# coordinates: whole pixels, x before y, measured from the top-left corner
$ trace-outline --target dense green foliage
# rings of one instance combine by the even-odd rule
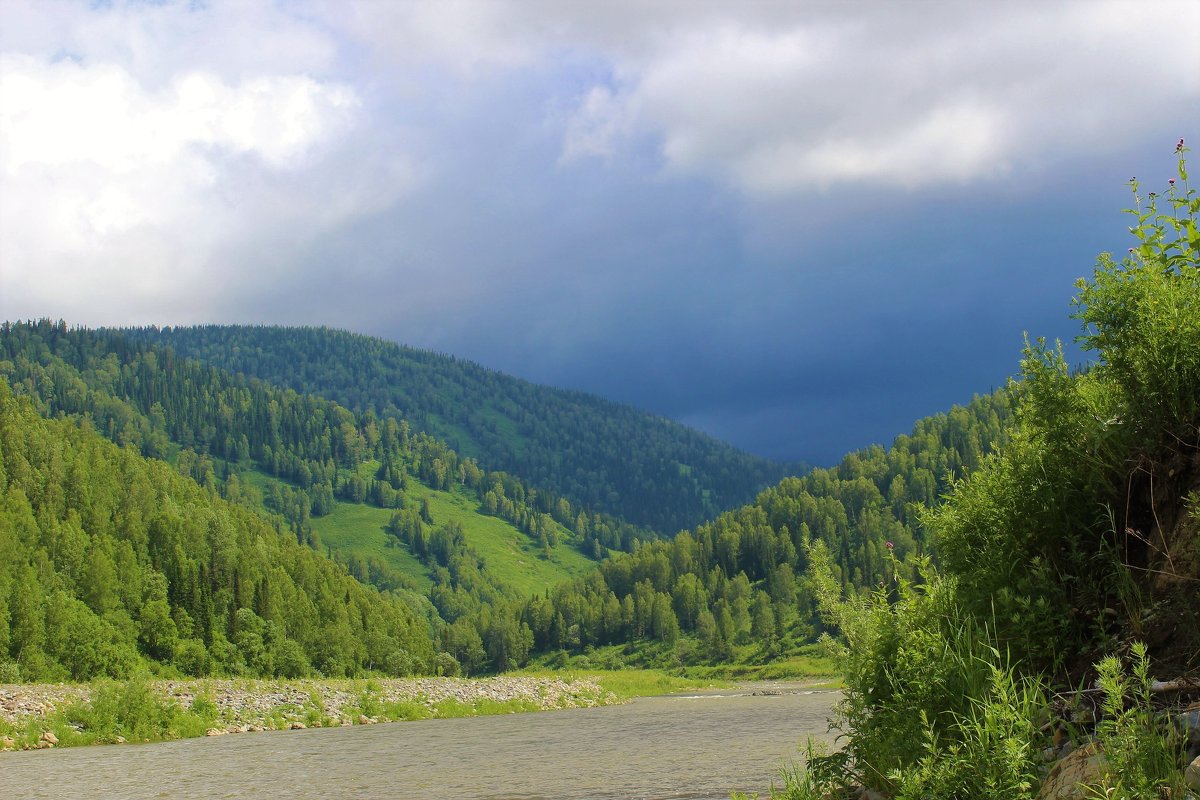
[[[146,666],[189,674],[348,675],[374,670],[402,673],[432,669],[434,656],[429,625],[399,596],[386,596],[354,580],[347,573],[248,509],[226,502],[161,461],[147,459],[101,438],[87,421],[41,419],[28,400],[14,397],[6,382],[0,381],[0,630],[0,663],[7,679],[42,680],[83,679],[106,675],[120,678]]]
[[[754,646],[759,661],[778,657],[812,640],[820,625],[806,576],[810,543],[820,542],[833,553],[838,585],[853,593],[865,591],[911,568],[910,562],[927,549],[926,534],[911,510],[933,503],[951,479],[977,467],[986,454],[1005,441],[1009,409],[1007,393],[1001,392],[920,422],[910,435],[900,436],[887,451],[877,446],[848,456],[835,468],[815,470],[804,478],[789,478],[760,494],[755,502],[666,541],[644,544],[635,553],[617,555],[603,562],[598,570],[528,602],[522,614],[538,649],[577,651],[594,646],[648,640],[663,645],[655,651],[663,664],[729,661],[736,647]]]
[[[612,515],[668,535],[713,518],[720,512],[751,500],[755,493],[793,470],[741,451],[678,423],[588,394],[539,386],[462,360],[343,331],[320,328],[205,326],[131,329],[126,335],[172,347],[177,353],[300,392],[326,397],[357,411],[373,410],[380,418],[406,419],[417,429],[448,443],[456,452],[476,458],[484,468],[512,473],[527,483],[565,498],[572,504]]]
[[[1200,198],[1188,187],[1182,139],[1178,146],[1180,178],[1163,197],[1140,198],[1134,183],[1137,244],[1120,265],[1104,254],[1091,280],[1080,280],[1075,315],[1084,326],[1079,340],[1097,359],[1086,372],[1072,374],[1058,349],[1039,341],[1026,347],[1020,382],[1014,385],[1018,423],[1006,448],[955,484],[945,503],[921,513],[945,572],[921,571],[921,585],[901,580],[872,596],[841,599],[836,568],[823,544],[811,548],[813,581],[827,620],[843,637],[848,689],[841,716],[850,737],[843,753],[821,759],[792,779],[782,797],[809,800],[854,780],[894,798],[1033,798],[1044,773],[1042,753],[1056,695],[1064,729],[1077,728],[1072,706],[1095,676],[1104,698],[1094,730],[1073,730],[1076,736],[1092,735],[1106,757],[1089,796],[1108,798],[1182,797],[1183,750],[1169,715],[1154,712],[1149,687],[1153,670],[1168,678],[1200,668],[1200,369]]]
[[[262,501],[286,518],[300,537],[311,541],[310,517],[328,514],[338,500],[390,508],[401,506],[410,480],[440,491],[463,487],[479,496],[481,512],[505,518],[544,546],[553,548],[561,538],[572,538],[583,552],[597,559],[606,548],[629,548],[635,539],[653,534],[601,514],[592,514],[549,492],[539,491],[506,473],[484,471],[471,459],[461,457],[441,441],[412,430],[404,420],[380,419],[371,410],[357,415],[335,403],[238,376],[111,333],[68,328],[63,322],[42,321],[35,323],[4,323],[0,331],[0,366],[16,391],[33,397],[44,414],[87,414],[100,431],[118,443],[136,445],[146,456],[165,457],[184,447],[182,469],[206,485],[217,483],[232,468],[248,464],[285,481],[272,483]]]

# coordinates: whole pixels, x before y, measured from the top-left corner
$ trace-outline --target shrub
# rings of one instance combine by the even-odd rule
[[[1102,707],[1104,716],[1095,731],[1106,761],[1106,772],[1101,783],[1093,791],[1093,796],[1107,800],[1138,800],[1142,798],[1186,796],[1183,780],[1184,740],[1168,714],[1157,714],[1152,706],[1151,681],[1146,648],[1140,641],[1131,645],[1132,676],[1127,675],[1120,660],[1114,656],[1105,657],[1098,665],[1099,684],[1104,696]]]

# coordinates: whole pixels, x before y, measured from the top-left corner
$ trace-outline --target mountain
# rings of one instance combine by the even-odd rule
[[[805,572],[808,546],[821,540],[834,555],[842,585],[856,592],[872,586],[891,568],[892,555],[905,565],[926,549],[922,530],[910,515],[911,505],[931,505],[951,480],[973,467],[1006,437],[1008,396],[1001,392],[919,423],[910,436],[900,436],[888,451],[877,446],[848,456],[836,467],[782,480],[747,504],[665,542],[608,516],[589,512],[550,492],[538,491],[507,473],[491,472],[394,416],[351,411],[337,403],[229,372],[117,331],[91,331],[46,321],[0,325],[0,372],[46,416],[82,417],[110,439],[152,457],[166,459],[212,494],[267,515],[299,541],[331,556],[361,582],[406,596],[430,619],[439,646],[469,672],[521,663],[531,648],[550,652],[625,642],[672,649],[669,663],[729,660],[735,651],[759,660],[779,656],[812,639],[817,626]],[[637,552],[612,557],[595,569],[576,550],[593,555],[623,547]]]
[[[505,471],[581,506],[668,534],[696,525],[751,500],[759,490],[803,469],[798,465],[782,465],[748,454],[676,422],[581,392],[539,386],[463,360],[344,331],[319,328],[204,326],[128,329],[126,337],[171,347],[176,353],[304,393],[327,397],[354,411],[372,410],[381,418],[406,419],[415,429],[440,439],[462,455],[475,458],[486,469]]]
[[[44,322],[0,325],[0,371],[17,394],[27,396],[44,416],[82,418],[107,438],[146,456],[163,459],[213,494],[268,516],[300,542],[330,555],[361,581],[383,589],[421,595],[436,627],[510,603],[590,569],[592,557],[611,547],[627,547],[652,533],[577,507],[551,493],[539,491],[504,473],[485,471],[436,440],[394,419],[378,419],[371,410],[357,415],[335,403],[233,375],[113,333],[68,328],[64,323]]]
[[[603,645],[641,643],[643,649],[632,654],[634,662],[667,665],[702,662],[723,663],[735,658],[759,663],[784,656],[813,641],[820,626],[808,573],[810,549],[819,542],[832,556],[835,578],[849,595],[870,593],[899,575],[911,575],[915,564],[929,553],[929,543],[916,511],[935,504],[952,482],[979,467],[987,454],[999,450],[1009,438],[1012,416],[1007,389],[918,422],[910,434],[899,436],[888,450],[878,446],[848,455],[834,468],[814,470],[803,478],[788,478],[761,493],[753,502],[667,541],[650,542],[633,553],[615,554],[592,573],[559,586],[545,596],[531,599],[521,612],[538,650],[580,652]]]
[[[101,438],[87,419],[41,419],[29,399],[14,397],[6,380],[0,379],[0,667],[7,680],[83,680],[104,675],[123,677],[142,666],[190,674],[325,675],[349,675],[375,669],[400,674],[434,667],[433,631],[419,609],[421,598],[371,589],[250,510],[224,500],[166,464]]]

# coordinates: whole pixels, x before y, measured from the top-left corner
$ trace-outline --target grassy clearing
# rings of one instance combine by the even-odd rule
[[[311,519],[311,525],[323,544],[332,551],[377,558],[410,580],[417,590],[427,593],[433,585],[426,567],[401,543],[384,532],[384,527],[391,518],[392,510],[339,501],[330,515]]]
[[[557,583],[583,574],[595,568],[595,563],[564,542],[551,550],[548,560],[536,542],[504,520],[479,513],[477,499],[462,492],[442,492],[414,486],[406,492],[406,501],[419,504],[422,498],[428,498],[435,526],[455,521],[462,525],[467,542],[485,561],[488,573],[500,582],[526,594],[536,594]]]
[[[561,544],[551,549],[548,559],[537,543],[506,521],[480,513],[475,495],[462,491],[445,492],[431,489],[414,481],[404,493],[405,502],[417,506],[427,498],[435,527],[454,521],[462,526],[467,543],[485,560],[488,572],[500,582],[525,594],[535,594],[559,582],[584,574],[594,568],[595,563],[570,546],[566,529],[559,529]],[[432,586],[429,570],[405,547],[383,531],[393,512],[389,509],[338,501],[330,515],[312,518],[310,523],[324,545],[332,551],[378,559],[411,581],[417,591],[427,593]],[[265,492],[275,479],[257,471],[249,471],[242,476],[247,483]],[[360,472],[370,475],[378,465],[374,461],[360,465]]]

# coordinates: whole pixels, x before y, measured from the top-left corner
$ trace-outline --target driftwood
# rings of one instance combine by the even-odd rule
[[[1169,681],[1153,681],[1149,688],[1151,692],[1165,692],[1191,690],[1200,689],[1200,679],[1190,678],[1181,678]]]

